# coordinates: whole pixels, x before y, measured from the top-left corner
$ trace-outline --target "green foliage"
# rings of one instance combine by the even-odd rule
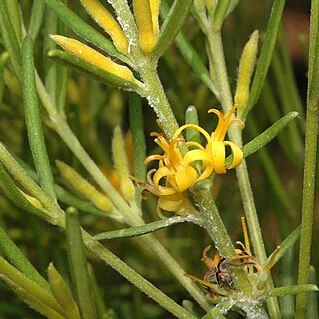
[[[186,318],[281,318],[295,313],[297,319],[319,317],[316,270],[311,264],[318,264],[317,246],[312,247],[312,232],[318,228],[313,216],[318,195],[317,153],[319,92],[319,0],[311,0],[309,51],[307,98],[303,98],[294,75],[294,63],[282,24],[286,1],[276,0],[260,4],[253,1],[223,0],[191,0],[158,1],[124,0],[100,1],[115,19],[105,18],[105,25],[117,23],[129,45],[127,52],[118,51],[109,37],[95,25],[78,0],[36,0],[30,1],[2,0],[0,4],[0,274],[0,318],[100,319],[115,318],[135,319]],[[254,58],[238,65],[247,35],[258,29],[260,36],[256,67]],[[92,50],[84,52],[73,41],[71,50],[57,50],[52,33],[88,42]],[[238,115],[235,110],[236,74],[244,87],[245,100]],[[237,160],[236,174],[217,174],[217,165],[222,162],[226,171]],[[71,183],[60,171],[62,160],[73,172]],[[213,104],[218,123],[206,114]],[[279,265],[284,271],[271,273],[270,269]],[[94,6],[96,0],[82,0],[83,4]],[[160,131],[152,134],[161,151],[148,136],[149,132]],[[214,167],[212,172],[202,180],[208,166]],[[210,255],[207,245],[214,245],[215,255]],[[254,53],[259,38],[255,32]],[[240,215],[244,216],[241,236]],[[200,259],[207,266],[208,272],[200,265]],[[158,13],[162,19],[157,29]],[[297,257],[297,243],[300,238],[300,246]],[[240,152],[233,152],[234,143]],[[186,127],[174,134],[185,123]]]

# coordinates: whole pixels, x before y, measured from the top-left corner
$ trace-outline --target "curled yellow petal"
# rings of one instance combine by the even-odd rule
[[[231,147],[233,157],[231,165],[227,168],[229,169],[232,169],[237,167],[238,166],[239,166],[243,159],[243,153],[241,149],[235,144],[233,143],[228,141],[224,141],[223,143],[225,146],[227,145]]]
[[[221,142],[212,142],[211,148],[212,158],[214,169],[218,174],[222,174],[226,172],[225,165],[225,147],[223,143]]]
[[[155,4],[149,4],[154,1],[145,0],[133,0],[133,6],[135,18],[139,31],[139,38],[140,48],[146,53],[151,53],[154,49],[157,43],[159,35],[158,36],[158,31],[153,32],[156,27],[153,22],[155,15],[156,7],[158,0],[154,0]],[[154,11],[152,13],[152,7]]]
[[[186,153],[183,159],[183,162],[185,166],[190,164],[194,162],[199,160],[205,162],[210,161],[210,158],[206,150],[191,150]]]
[[[96,22],[98,24],[103,28],[105,32],[109,34],[112,39],[114,44],[118,51],[124,54],[128,52],[128,48],[129,44],[127,39],[124,33],[119,24],[109,11],[102,5],[100,1],[96,0],[81,0],[81,2],[84,7],[89,14]]]
[[[175,172],[174,171],[169,169],[165,166],[161,167],[160,167],[156,172],[153,177],[154,186],[157,188],[159,186],[160,180],[164,177],[171,176],[169,175],[174,175]]]
[[[106,57],[100,53],[86,45],[74,39],[69,38],[58,35],[51,35],[51,38],[60,46],[66,51],[71,54],[109,73],[111,73],[128,81],[136,83],[137,81],[134,77],[131,70],[125,66],[120,65],[112,61],[110,58]]]
[[[204,129],[199,126],[195,124],[186,124],[182,126],[174,133],[173,139],[176,139],[182,132],[184,130],[188,128],[190,128],[194,129],[203,134],[207,141],[208,142],[209,142],[211,138],[209,134]]]

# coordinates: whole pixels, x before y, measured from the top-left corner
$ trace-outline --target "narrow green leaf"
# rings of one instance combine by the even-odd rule
[[[225,18],[230,14],[231,14],[238,4],[239,2],[239,0],[231,0],[229,6],[229,7],[225,16]]]
[[[35,40],[38,37],[41,26],[42,26],[44,15],[46,5],[44,1],[42,0],[34,0],[32,7],[32,11],[28,30],[28,34]]]
[[[279,103],[282,107],[284,113],[288,113],[290,111],[296,111],[297,107],[294,103],[293,97],[293,93],[289,91],[288,79],[286,73],[284,69],[284,61],[280,58],[278,50],[275,50],[273,56],[271,67],[272,74],[275,82],[275,87],[277,88],[279,100]],[[291,153],[293,158],[298,158],[303,152],[304,147],[302,138],[298,128],[297,122],[293,122],[287,129],[288,139],[284,142],[290,144]]]
[[[187,109],[185,115],[186,124],[192,124],[199,125],[198,117],[198,113],[196,107],[192,105],[190,105]],[[186,132],[186,140],[188,141],[192,141],[201,144],[201,138],[200,134],[197,130],[191,129],[187,129]]]
[[[58,50],[51,50],[48,55],[52,58],[69,66],[71,65],[74,69],[74,67],[82,72],[83,72],[95,79],[114,86],[129,90],[137,90],[141,88],[135,83],[130,82],[124,79],[113,74],[100,69],[99,68],[64,51]]]
[[[267,144],[277,136],[289,123],[292,119],[296,118],[299,114],[298,112],[290,112],[290,113],[286,115],[280,119],[269,128],[267,129],[251,141],[248,143],[244,145],[243,149],[244,157],[247,157],[251,155]]]
[[[146,167],[144,163],[146,156],[146,147],[144,129],[144,123],[141,97],[135,93],[131,93],[129,96],[129,112],[130,128],[132,133],[133,145],[133,152],[134,176],[142,181],[146,181]],[[142,190],[137,188],[136,193],[136,201],[140,206],[142,198],[141,194]]]
[[[319,290],[317,286],[318,285],[309,284],[305,284],[303,285],[294,285],[282,287],[274,288],[265,292],[264,296],[266,297],[270,297],[281,296],[289,294],[298,294],[308,292],[318,292]]]
[[[295,262],[294,249],[289,249],[283,258],[280,267],[280,277],[281,281],[280,285],[282,286],[286,286],[293,285],[295,281],[294,276],[294,266]],[[283,296],[279,299],[281,312],[283,318],[291,319],[294,318],[294,306],[295,300],[294,295],[287,295]]]
[[[73,208],[68,208],[66,215],[66,231],[68,246],[68,254],[70,266],[70,271],[73,285],[75,289],[79,306],[84,319],[93,319],[97,317],[95,311],[91,291],[90,282],[88,272],[88,267],[84,249],[80,223],[79,220],[77,211]]]
[[[176,45],[186,61],[201,80],[214,94],[217,98],[219,96],[216,84],[213,82],[207,69],[201,58],[182,32],[181,32],[176,36],[175,41]],[[169,7],[166,2],[161,3],[160,12],[162,19],[166,20],[165,19],[169,11]]]
[[[60,306],[56,301],[51,293],[41,287],[23,274],[1,257],[0,258],[0,277],[5,281],[11,286],[15,288],[20,288],[24,289],[27,293],[54,310],[63,316],[63,311]]]
[[[106,315],[108,311],[105,305],[106,302],[105,297],[103,293],[98,284],[94,274],[94,271],[91,265],[89,263],[89,273],[90,281],[92,289],[94,302],[96,307],[97,317],[98,318],[106,319],[109,318],[104,315]],[[105,292],[105,286],[103,286],[104,290]]]
[[[56,93],[57,91],[55,103],[56,101],[56,107],[59,112],[63,114],[65,106],[67,93],[68,70],[68,68],[60,63],[56,65],[57,71],[57,78]],[[67,27],[60,19],[58,22],[58,34],[63,36],[67,35]],[[68,0],[64,0],[65,4]]]
[[[62,2],[58,0],[45,0],[47,4],[64,22],[67,25],[76,33],[83,38],[89,42],[95,45],[107,53],[113,56],[130,65],[130,63],[128,59],[117,51],[112,42],[103,36],[97,31],[92,27],[86,23],[73,12]]]
[[[1,106],[3,101],[4,83],[4,71],[7,61],[9,57],[8,53],[7,52],[3,52],[0,56],[0,104]]]
[[[0,227],[0,248],[2,255],[6,257],[11,263],[14,266],[26,276],[30,279],[36,283],[41,287],[49,291],[49,286],[47,282],[38,272],[15,244],[10,238],[2,227]]]
[[[319,54],[318,44],[319,42],[319,1],[315,0],[312,3],[311,17],[310,24],[310,32],[311,36],[309,39],[309,53],[308,60],[309,58],[308,79],[310,83],[312,80],[313,74],[315,74],[315,68],[319,68],[318,67],[315,62],[316,58]]]
[[[247,107],[242,117],[245,118],[250,110],[255,106],[260,95],[261,90],[267,74],[268,69],[270,65],[276,42],[277,38],[280,28],[280,24],[285,4],[285,0],[274,0],[265,36],[265,38],[257,64],[256,70],[251,89],[250,93],[249,102]]]
[[[23,51],[23,79],[22,83],[26,122],[29,141],[34,161],[39,177],[39,183],[48,196],[54,199],[56,198],[54,188],[54,183],[50,165],[45,143],[39,108],[39,103],[36,89],[35,76],[35,69],[33,57],[33,42],[31,37],[27,36],[24,40],[22,45]]]
[[[295,230],[291,232],[285,240],[279,245],[281,249],[280,250],[278,254],[276,256],[273,262],[273,265],[275,265],[286,253],[297,241],[300,237],[301,232],[301,228],[299,225]],[[270,262],[271,258],[271,256],[270,255],[266,261],[265,260],[264,266],[268,264]]]
[[[191,0],[175,0],[168,13],[161,28],[159,40],[157,45],[153,54],[157,59],[164,54],[167,49],[171,44],[174,40],[176,36],[182,28],[189,13],[189,11],[193,1]]]
[[[20,47],[13,27],[8,13],[5,5],[4,1],[0,1],[0,28],[3,42],[6,49],[8,51],[11,63],[16,76],[19,80],[21,77],[21,66],[22,60]]]
[[[0,166],[0,187],[2,191],[9,200],[10,200],[16,205],[24,210],[37,215],[43,218],[46,215],[42,211],[31,204],[21,192],[17,187],[12,179],[5,169],[1,163]]]
[[[94,236],[95,241],[96,240],[100,240],[111,239],[124,238],[138,236],[147,234],[167,227],[174,224],[179,223],[185,222],[189,220],[187,217],[176,216],[168,219],[165,219],[157,221],[141,226],[134,227],[122,229],[114,231],[110,231],[101,233]]]
[[[214,11],[213,23],[214,27],[220,29],[225,18],[227,12],[229,8],[231,1],[232,0],[219,0],[216,7]]]
[[[58,200],[67,205],[70,206],[74,207],[83,212],[89,213],[97,216],[115,218],[114,213],[112,213],[100,210],[91,203],[87,201],[80,199],[62,187],[58,185],[55,185],[55,189],[57,196]]]
[[[58,18],[55,12],[54,12],[47,7],[45,14],[44,33],[43,49],[44,61],[44,65],[45,81],[44,81],[46,89],[52,101],[54,102],[56,98],[57,92],[57,85],[58,81],[57,76],[57,63],[48,57],[48,52],[57,48],[56,44],[49,36],[53,34],[57,34],[58,30]]]
[[[57,301],[61,306],[63,310],[65,319],[81,319],[78,307],[76,303],[73,298],[69,288],[65,282],[63,278],[56,269],[52,263],[48,266],[48,276],[51,289],[53,294]]]
[[[17,0],[3,0],[5,3],[7,9],[8,15],[12,25],[17,39],[19,44],[22,38],[21,19],[21,15],[20,8],[19,4]]]
[[[20,298],[21,299],[33,309],[43,315],[47,318],[50,319],[65,319],[65,317],[60,315],[60,314],[50,307],[44,303],[42,302],[37,298],[32,295],[32,294],[21,288],[16,288],[14,291]]]

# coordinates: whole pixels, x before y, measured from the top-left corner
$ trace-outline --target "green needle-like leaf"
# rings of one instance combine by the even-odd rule
[[[0,1],[0,22],[1,20],[0,26],[1,34],[4,45],[9,54],[11,63],[15,73],[19,80],[21,76],[21,62],[22,62],[20,46],[16,36],[15,31],[12,24],[4,1]]]
[[[22,83],[26,122],[30,146],[37,171],[39,175],[39,182],[44,191],[52,198],[56,198],[54,188],[54,183],[50,165],[45,143],[40,114],[38,97],[37,95],[35,77],[35,69],[33,57],[33,42],[31,37],[27,36],[24,40],[22,45],[23,51],[23,79]]]
[[[86,23],[73,12],[62,2],[58,0],[45,0],[47,4],[59,17],[66,24],[76,33],[87,41],[92,43],[107,53],[117,58],[126,63],[130,64],[129,60],[123,55],[118,52],[114,46],[113,43],[103,36],[97,31],[92,27]]]
[[[251,89],[250,94],[248,106],[244,112],[243,117],[244,119],[248,113],[254,106],[257,102],[270,65],[276,42],[277,38],[280,28],[280,24],[285,4],[285,0],[274,0],[268,24],[264,42],[261,51],[256,68],[256,70]]]
[[[3,193],[9,199],[16,205],[21,208],[29,212],[37,215],[41,217],[45,217],[45,215],[42,211],[31,204],[17,187],[12,179],[5,169],[1,163],[0,166],[0,187]]]
[[[4,85],[4,71],[7,61],[9,57],[8,53],[7,52],[3,52],[0,56],[0,105],[1,105],[3,101]]]
[[[73,208],[68,208],[66,215],[66,231],[68,246],[68,254],[70,266],[70,269],[73,285],[75,289],[79,306],[84,319],[92,319],[96,318],[96,316],[92,297],[89,277],[88,272],[88,267],[84,249],[83,241],[82,237],[80,224],[77,211]]]
[[[291,248],[297,241],[300,237],[301,232],[301,228],[299,225],[295,230],[291,232],[291,234],[278,246],[280,246],[280,250],[278,254],[276,256],[272,264],[273,266],[286,254],[287,250]],[[271,256],[265,261],[264,265],[267,265],[271,260]]]
[[[30,21],[29,30],[28,28],[28,33],[34,40],[36,39],[38,35],[43,22],[44,14],[46,5],[44,1],[42,0],[34,0],[32,7],[32,11]]]
[[[214,11],[213,24],[215,28],[221,28],[223,22],[230,5],[231,1],[232,0],[219,0]]]
[[[191,0],[175,0],[172,6],[165,19],[161,29],[160,36],[158,43],[153,54],[157,59],[164,54],[166,50],[171,44],[174,40],[176,36],[182,28],[189,13],[189,11],[193,1]]]
[[[20,250],[10,238],[2,227],[0,227],[0,249],[2,254],[20,271],[26,276],[33,281],[43,288],[49,291],[49,286],[47,282],[38,272],[33,266],[28,259]]]
[[[286,115],[280,119],[269,128],[263,132],[243,147],[244,156],[247,157],[251,155],[267,144],[277,136],[289,123],[292,119],[296,118],[299,114],[298,112],[290,112],[290,113]]]
[[[1,257],[0,258],[0,277],[5,281],[11,286],[15,288],[20,288],[26,291],[27,294],[34,297],[38,299],[38,301],[46,305],[54,310],[60,314],[63,315],[62,309],[55,299],[52,294],[38,285],[23,274]]]
[[[95,235],[94,238],[96,240],[115,239],[118,238],[124,238],[144,235],[153,232],[167,227],[174,224],[188,221],[187,217],[176,216],[168,219],[161,220],[157,221],[141,226],[122,229],[114,231],[105,232]]]
[[[11,22],[17,39],[19,44],[22,38],[21,19],[21,15],[20,8],[18,0],[2,0],[2,2],[4,2],[7,9],[8,15]]]
[[[192,45],[185,36],[182,31],[176,36],[175,41],[176,45],[184,58],[204,84],[213,92],[216,97],[219,97],[218,91],[216,85],[212,80],[208,71],[204,63],[201,58]],[[167,15],[169,11],[169,7],[166,2],[162,2],[160,9],[161,9],[160,13],[163,21]]]
[[[319,290],[317,286],[312,284],[306,284],[302,285],[294,285],[282,287],[274,288],[270,290],[266,291],[267,292],[263,295],[266,297],[268,297],[281,296],[291,294],[297,294],[307,292],[318,292]]]

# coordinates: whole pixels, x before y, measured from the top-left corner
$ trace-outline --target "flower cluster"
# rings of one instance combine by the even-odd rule
[[[243,154],[240,148],[235,144],[229,141],[225,141],[226,134],[231,125],[237,123],[243,127],[244,123],[240,120],[232,117],[236,110],[235,107],[225,114],[215,109],[211,109],[207,112],[216,114],[218,118],[218,123],[215,130],[210,134],[198,125],[192,124],[187,124],[180,127],[175,133],[172,140],[168,140],[162,135],[158,133],[152,133],[151,135],[156,136],[155,142],[163,149],[164,155],[152,155],[145,159],[145,164],[155,160],[159,161],[158,168],[149,171],[148,175],[146,189],[160,197],[162,206],[166,206],[163,199],[168,198],[173,195],[180,200],[183,193],[198,181],[210,177],[213,173],[224,174],[227,169],[236,168],[241,162],[243,158]],[[180,136],[185,129],[193,129],[201,133],[205,139],[205,145],[192,141],[185,141]],[[226,159],[226,146],[230,147],[232,158],[228,165]],[[193,148],[183,153],[181,143],[185,143],[186,148]],[[194,163],[200,163],[201,170]]]

